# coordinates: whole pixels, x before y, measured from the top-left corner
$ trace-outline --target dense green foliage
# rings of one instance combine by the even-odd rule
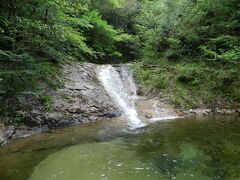
[[[152,1],[145,1],[142,5],[140,12],[136,20],[137,35],[143,47],[140,62],[137,67],[137,77],[145,86],[161,92],[162,96],[170,98],[171,101],[182,107],[196,107],[207,103],[211,104],[219,98],[222,99],[226,98],[229,101],[240,102],[240,93],[239,89],[240,85],[240,21],[240,4],[238,0],[203,0],[199,1],[187,0],[154,0]]]
[[[233,105],[240,100],[240,10],[240,4],[238,0],[20,0],[0,1],[0,97],[2,109],[11,108],[6,106],[8,99],[17,95],[41,95],[38,97],[45,97],[43,90],[47,87],[56,88],[62,86],[58,78],[61,74],[59,64],[71,61],[87,61],[100,63],[111,62],[123,62],[136,59],[136,77],[142,85],[155,92],[159,92],[161,96],[166,97],[175,104],[182,107],[195,107],[207,104],[211,105],[218,101],[226,101]],[[52,104],[41,101],[46,104]]]
[[[5,1],[0,1],[0,114],[6,118],[8,122],[19,122],[26,108],[21,106],[21,96],[30,97],[32,98],[27,100],[32,103],[31,99],[37,99],[42,104],[45,111],[51,110],[52,99],[48,96],[49,89],[55,89],[61,87],[61,81],[59,80],[61,76],[61,70],[60,65],[71,61],[86,61],[102,63],[109,59],[117,60],[121,59],[124,54],[124,48],[119,48],[119,44],[127,44],[134,40],[131,36],[123,32],[123,30],[115,28],[102,18],[102,15],[98,12],[97,8],[92,7],[90,2],[82,0],[7,0]]]
[[[40,82],[50,78],[53,79],[57,72],[53,70],[59,62],[66,62],[72,60],[88,60],[97,59],[100,61],[107,57],[116,58],[122,56],[117,47],[117,43],[126,41],[131,39],[129,35],[125,34],[121,31],[115,29],[105,21],[97,11],[88,9],[88,4],[78,0],[23,0],[23,1],[9,0],[0,2],[0,64],[1,68],[0,73],[0,82],[1,80],[0,90],[1,94],[10,96],[27,91],[31,91],[36,89],[36,85],[40,85]]]
[[[137,14],[139,10],[140,6],[140,2],[137,0],[91,0],[90,6],[93,8],[98,9],[101,13],[104,19],[105,19],[111,24],[115,27],[122,29],[128,32],[133,32],[134,18]]]
[[[116,28],[133,35],[135,35],[136,31],[135,32],[134,23],[135,25],[134,19],[137,15],[139,11],[140,7],[140,2],[137,0],[89,0],[88,3],[90,9],[97,9],[101,14],[104,19],[110,24]],[[118,49],[122,52],[123,56],[121,61],[123,62],[127,62],[132,60],[138,56],[140,47],[135,39],[136,38],[133,38],[126,40],[117,44]],[[109,62],[109,63],[113,62],[111,58]]]

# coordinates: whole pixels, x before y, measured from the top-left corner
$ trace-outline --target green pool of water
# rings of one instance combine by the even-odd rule
[[[124,123],[120,120],[106,121],[77,127],[55,130],[45,134],[32,136],[33,137],[17,140],[8,147],[0,150],[0,179],[3,180],[67,180],[136,180],[166,180],[170,179],[187,180],[211,180],[215,179],[240,180],[240,117],[219,117],[218,116],[205,118],[189,118],[158,122],[141,129],[132,131],[126,131]]]

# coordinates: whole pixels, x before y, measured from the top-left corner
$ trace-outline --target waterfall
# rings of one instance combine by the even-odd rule
[[[120,72],[118,72],[115,68],[110,65],[103,65],[99,67],[97,71],[99,80],[100,80],[109,95],[118,107],[119,107],[129,120],[129,125],[133,128],[141,127],[145,125],[140,119],[138,115],[137,111],[135,107],[135,101],[137,97],[136,87],[134,82],[133,79],[132,73],[125,67],[121,67]]]
[[[158,104],[159,102],[155,100],[140,100],[143,98],[137,96],[137,89],[134,82],[133,78],[133,74],[131,70],[126,65],[122,65],[117,67],[116,68],[110,65],[102,65],[97,67],[97,74],[99,79],[104,87],[106,91],[113,101],[128,119],[129,124],[132,129],[141,127],[145,126],[150,123],[163,120],[167,120],[179,118],[174,111],[170,107],[166,107],[162,104]],[[148,116],[151,118],[146,117]],[[151,103],[148,102],[153,102]],[[147,112],[147,116],[146,115]]]

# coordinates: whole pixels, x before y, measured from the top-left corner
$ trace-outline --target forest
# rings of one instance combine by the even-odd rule
[[[240,12],[240,0],[0,0],[0,180],[106,180],[235,180],[240,179]]]
[[[61,75],[61,64],[68,63],[73,61],[88,62],[100,64],[113,63],[123,63],[130,62],[135,70],[136,79],[146,91],[154,93],[161,97],[165,98],[177,107],[188,108],[195,108],[203,105],[212,106],[223,105],[229,107],[239,107],[240,98],[240,2],[236,0],[20,0],[1,0],[0,5],[0,113],[6,113],[13,110],[11,104],[14,98],[20,95],[41,97],[46,87],[54,89],[61,87],[59,79]]]

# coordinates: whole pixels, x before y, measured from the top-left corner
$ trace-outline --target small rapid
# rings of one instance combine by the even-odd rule
[[[153,106],[153,117],[151,118],[151,122],[153,122],[165,120],[170,120],[178,118],[181,118],[178,116],[174,114],[176,113],[174,113],[170,110],[166,108],[159,108],[158,106],[158,102],[155,100],[154,99]]]

